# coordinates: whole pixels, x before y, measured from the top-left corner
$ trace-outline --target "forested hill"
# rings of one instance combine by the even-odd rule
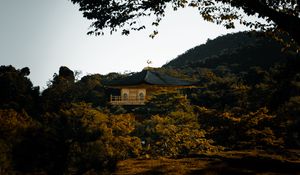
[[[240,65],[239,68],[242,69],[246,69],[253,66],[257,66],[265,68],[269,67],[270,65],[279,60],[283,60],[282,58],[286,57],[281,51],[281,46],[276,42],[272,40],[262,37],[258,36],[254,33],[242,32],[230,34],[218,37],[212,40],[208,40],[206,43],[195,47],[189,50],[184,53],[163,66],[163,67],[168,68],[200,67],[213,68],[221,65],[225,65],[230,66],[231,64]]]
[[[180,92],[165,88],[152,88],[158,90],[146,101],[145,105],[129,106],[110,105],[111,94],[121,94],[119,89],[110,88],[106,83],[112,80],[132,75],[115,73],[87,75],[78,80],[75,73],[67,67],[61,66],[59,70],[48,83],[48,87],[40,94],[38,87],[34,87],[29,78],[30,68],[17,69],[12,66],[0,66],[0,174],[59,174],[118,174],[113,172],[118,169],[118,161],[126,159],[131,160],[136,158],[145,162],[150,158],[176,158],[192,156],[202,162],[200,167],[210,171],[216,162],[235,164],[244,160],[246,164],[271,164],[270,168],[259,168],[258,173],[269,174],[261,170],[273,170],[273,165],[292,170],[286,174],[294,174],[299,171],[300,149],[300,54],[291,51],[287,54],[282,53],[279,45],[267,39],[250,37],[245,33],[238,33],[220,37],[188,51],[162,68],[155,70],[164,72],[174,76],[193,80],[199,85],[192,88],[181,89]],[[248,167],[238,163],[234,168],[234,172],[225,174],[242,174],[247,171],[255,174],[256,170],[237,170],[239,166]],[[247,152],[252,149],[254,154],[246,158],[242,152]],[[240,158],[233,156],[232,151],[239,151]],[[225,158],[221,159],[224,154],[229,155],[232,159]],[[165,171],[151,171],[143,173],[148,174]],[[263,159],[261,152],[269,153]],[[183,174],[181,165],[177,174]],[[202,172],[197,170],[190,174],[198,174]],[[188,97],[183,99],[182,92]],[[290,160],[298,162],[292,165]],[[213,164],[205,162],[210,159]],[[223,171],[218,169],[217,174]]]

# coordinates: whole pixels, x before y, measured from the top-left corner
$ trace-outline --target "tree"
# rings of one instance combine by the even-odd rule
[[[37,115],[37,110],[36,108],[38,104],[39,96],[39,87],[34,87],[32,83],[27,76],[30,74],[30,70],[26,67],[19,70],[16,69],[12,66],[0,66],[0,109],[13,109],[20,113],[23,110],[34,117]]]
[[[300,146],[299,138],[300,132],[299,130],[300,122],[299,116],[300,112],[300,96],[292,96],[279,110],[278,115],[278,119],[281,124],[280,126],[283,127],[282,133],[284,138],[285,138],[287,146],[290,147],[295,148],[299,148]]]
[[[147,118],[154,115],[167,115],[173,112],[183,112],[192,113],[193,109],[189,102],[187,98],[178,92],[173,90],[164,90],[153,93],[151,97],[145,105],[137,108],[135,109],[135,113],[139,115],[143,116],[143,118]]]
[[[59,110],[60,106],[66,103],[68,103],[75,102],[76,96],[73,94],[71,90],[74,89],[75,85],[75,79],[74,72],[68,68],[63,66],[61,66],[59,70],[59,74],[54,73],[53,78],[53,80],[50,80],[48,84],[48,88],[43,91],[42,94],[42,106],[44,111],[55,111]]]
[[[107,159],[104,143],[101,139],[109,130],[106,126],[108,119],[106,115],[93,108],[89,104],[83,103],[70,103],[59,110],[58,113],[47,113],[43,116],[46,133],[44,134],[43,138],[47,138],[47,140],[51,140],[51,145],[42,152],[48,156],[43,156],[44,162],[47,162],[48,167],[46,167],[48,174],[63,174],[69,171],[75,171],[79,174],[83,174],[83,172],[93,169],[97,171],[106,167],[105,162]],[[109,159],[108,161],[113,164]]]
[[[200,128],[196,121],[196,117],[192,114],[184,112],[175,112],[171,114],[166,116],[154,115],[150,119],[144,120],[141,124],[136,130],[136,134],[143,140],[144,144],[144,154],[156,157],[157,156],[176,156],[181,155],[185,156],[192,153],[199,152],[204,152],[215,151],[219,148],[212,145],[212,140],[205,139],[205,131]]]
[[[100,174],[100,172],[112,171],[116,168],[116,164],[118,160],[133,156],[138,156],[141,148],[141,143],[139,138],[131,135],[131,134],[135,128],[134,123],[135,120],[133,116],[129,115],[113,115],[109,116],[98,109],[91,106],[91,104],[81,102],[79,103],[71,103],[65,104],[56,112],[49,112],[43,115],[43,125],[44,129],[42,137],[36,138],[33,146],[31,147],[38,147],[35,149],[43,150],[33,155],[31,151],[28,154],[40,162],[43,162],[42,167],[47,174]],[[22,156],[26,158],[30,156]],[[25,143],[24,146],[29,145]],[[27,165],[25,162],[23,165]]]
[[[30,152],[31,154],[32,149],[28,147],[20,149],[17,149],[22,142],[27,139],[26,137],[27,133],[32,132],[39,124],[31,118],[25,111],[19,112],[13,109],[0,109],[0,126],[1,124],[0,133],[1,133],[0,140],[0,174],[14,174],[14,170],[20,170],[20,167],[18,163],[20,160],[25,159],[18,153]],[[27,168],[31,168],[30,164],[27,160],[26,165]]]
[[[300,42],[300,33],[298,32],[300,29],[300,0],[132,0],[128,1],[114,0],[99,0],[95,1],[87,0],[70,0],[75,4],[80,4],[80,10],[86,18],[94,22],[90,25],[95,29],[87,34],[95,34],[97,35],[104,34],[103,29],[108,28],[112,32],[117,31],[117,29],[121,28],[123,34],[129,34],[131,30],[140,30],[145,28],[145,26],[140,24],[139,19],[140,17],[151,16],[156,16],[156,20],[151,25],[157,26],[165,14],[166,9],[170,4],[174,10],[190,6],[198,9],[203,19],[210,22],[223,25],[227,28],[234,28],[235,22],[239,21],[243,24],[250,27],[258,29],[274,31],[283,31],[288,33],[294,42],[295,41],[298,45]],[[250,16],[257,15],[267,21],[265,22],[252,22],[244,18],[241,11]],[[157,33],[155,30],[152,37]]]

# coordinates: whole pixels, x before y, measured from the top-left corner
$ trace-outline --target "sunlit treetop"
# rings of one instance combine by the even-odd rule
[[[172,7],[174,11],[180,8],[191,7],[197,9],[204,20],[218,24],[224,25],[227,28],[234,28],[236,23],[240,23],[253,29],[265,31],[272,33],[278,32],[278,31],[286,33],[292,38],[292,42],[300,43],[300,14],[299,10],[300,0],[70,0],[75,4],[79,4],[80,10],[86,18],[93,21],[91,25],[92,30],[87,34],[104,35],[104,29],[108,29],[112,33],[120,29],[124,35],[128,35],[133,30],[138,30],[145,29],[145,25],[140,23],[139,21],[141,17],[156,16],[152,23],[153,26],[158,26],[160,21],[165,15],[167,7]],[[251,16],[257,16],[264,20],[252,21],[245,17],[246,15]],[[157,34],[156,30],[149,36],[153,37]]]

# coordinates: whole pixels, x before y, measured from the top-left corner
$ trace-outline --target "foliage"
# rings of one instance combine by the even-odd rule
[[[48,86],[48,88],[43,91],[42,98],[43,105],[44,111],[52,111],[54,112],[59,110],[62,105],[71,103],[80,102],[85,102],[92,103],[94,107],[105,106],[107,97],[105,95],[105,89],[102,84],[102,76],[97,74],[95,75],[89,75],[85,76],[79,81],[75,82],[74,72],[65,67],[61,67],[58,75],[54,73],[53,79]]]
[[[189,117],[187,113],[181,112],[176,112],[178,113],[168,116],[162,116],[156,115],[151,117],[151,119],[145,120],[140,127],[137,132],[144,142],[144,150],[146,155],[157,156],[170,156],[187,155],[191,153],[213,151],[217,149],[211,145],[212,141],[205,139],[205,131],[201,130],[196,123],[188,120],[184,121],[185,117]],[[176,118],[173,117],[176,116]]]
[[[186,52],[188,56],[182,55],[178,61],[171,62],[160,71],[170,73],[178,77],[192,79],[198,82],[198,87],[177,91],[172,88],[160,88],[161,92],[149,93],[151,97],[144,106],[108,106],[108,95],[113,92],[104,85],[113,78],[125,76],[120,74],[114,73],[104,76],[98,74],[85,76],[76,82],[74,72],[66,67],[60,67],[59,74],[55,74],[48,87],[42,93],[38,93],[38,87],[34,87],[27,77],[30,72],[28,68],[18,70],[11,66],[0,66],[0,73],[0,166],[0,174],[86,174],[109,173],[115,169],[116,164],[119,160],[138,157],[177,156],[187,156],[191,154],[215,151],[222,149],[259,149],[281,151],[287,148],[299,149],[299,125],[300,87],[299,54],[292,52],[279,54],[280,46],[273,46],[273,42],[247,38],[245,34],[241,33],[225,37],[221,37],[206,44],[219,45],[220,53],[213,54],[214,46],[201,56],[197,57],[205,47]],[[226,49],[226,39],[236,43]]]
[[[217,37],[213,40],[209,40],[204,44],[202,44],[188,50],[175,58],[163,66],[165,68],[171,68],[171,70],[180,68],[181,72],[191,73],[196,72],[201,68],[209,68],[213,69],[223,65],[229,67],[231,64],[230,70],[234,72],[247,71],[250,67],[257,66],[264,68],[269,68],[273,63],[284,59],[286,55],[281,51],[281,45],[276,42],[272,39],[261,37],[259,33],[247,32],[240,32]]]
[[[278,116],[279,115],[278,123],[281,123],[282,131],[282,136],[286,139],[286,143],[289,147],[296,148],[300,146],[299,137],[300,133],[299,132],[300,122],[299,118],[300,110],[300,96],[292,96],[279,110]]]
[[[136,137],[129,136],[134,128],[132,116],[126,115],[108,117],[107,115],[85,103],[74,103],[63,108],[57,113],[49,113],[44,116],[45,123],[48,128],[47,129],[55,144],[54,146],[55,154],[52,160],[56,170],[64,172],[75,172],[81,174],[90,171],[100,172],[104,170],[113,170],[118,160],[126,158],[130,156],[136,156],[139,154],[140,140]]]
[[[205,107],[197,107],[195,111],[196,111],[198,118],[199,123],[201,128],[203,128],[207,133],[206,137],[215,141],[217,145],[221,145],[230,148],[238,144],[236,142],[238,139],[237,135],[238,135],[240,131],[239,131],[237,126],[240,121],[240,119],[232,116],[232,114],[228,112],[220,112],[214,109],[210,109]]]
[[[0,108],[3,109],[14,109],[20,112],[24,109],[30,114],[32,115],[36,115],[37,111],[37,104],[39,96],[39,88],[37,87],[33,87],[33,85],[29,79],[27,77],[30,73],[29,68],[26,67],[20,70],[16,70],[14,67],[10,66],[0,66]]]
[[[95,29],[88,33],[97,35],[104,34],[104,29],[108,28],[111,33],[121,28],[123,34],[129,34],[131,30],[140,30],[146,27],[138,21],[141,17],[154,16],[156,17],[152,24],[154,26],[158,26],[161,19],[165,16],[165,12],[168,6],[170,6],[175,10],[189,6],[197,9],[204,20],[218,24],[222,24],[227,28],[234,28],[236,22],[237,22],[255,29],[259,29],[265,31],[270,31],[273,35],[277,32],[287,32],[292,38],[291,44],[295,41],[299,44],[300,38],[298,33],[300,24],[299,13],[299,1],[290,1],[284,0],[272,1],[262,0],[264,1],[254,0],[251,1],[237,0],[230,1],[226,0],[205,0],[201,1],[189,0],[183,0],[145,1],[141,0],[131,1],[117,1],[113,0],[105,1],[98,0],[92,2],[88,0],[70,0],[75,4],[79,4],[80,8],[79,10],[83,12],[83,16],[90,20],[94,20],[91,26]],[[257,16],[263,19],[264,22],[256,21],[252,21],[244,17],[243,12],[249,16]],[[150,37],[154,37],[157,33],[156,29]],[[276,35],[275,39],[281,36],[280,35]]]
[[[74,88],[75,79],[73,71],[67,68],[62,66],[60,68],[58,76],[56,73],[53,76],[53,80],[48,83],[48,88],[43,91],[42,95],[42,99],[44,111],[58,111],[61,105],[65,103],[69,103],[74,102],[74,96],[70,93],[69,93],[72,88]]]
[[[215,151],[217,148],[211,145],[212,141],[205,138],[205,131],[201,129],[197,123],[197,119],[193,112],[193,108],[187,99],[181,94],[175,91],[164,91],[155,93],[145,106],[136,109],[135,112],[146,120],[143,120],[138,126],[135,132],[135,134],[143,140],[143,148],[145,156],[171,156],[186,155],[197,152]]]
[[[121,114],[119,115],[113,115],[109,117],[109,122],[108,124],[112,131],[112,133],[113,139],[111,139],[110,144],[108,148],[106,148],[110,150],[110,154],[115,155],[120,159],[124,159],[130,157],[138,157],[141,151],[141,143],[140,138],[137,137],[133,135],[136,125],[135,117],[133,115],[129,114]]]
[[[164,90],[166,91],[158,91],[152,95],[151,99],[149,99],[145,105],[141,107],[135,108],[135,112],[141,115],[143,115],[143,117],[147,117],[158,114],[164,115],[169,114],[176,111],[183,112],[190,112],[193,110],[189,103],[188,99],[182,94],[181,94],[177,91],[168,90],[170,91]]]
[[[283,143],[283,138],[279,137],[275,134],[274,129],[274,122],[275,117],[268,114],[268,110],[266,108],[262,108],[258,110],[242,116],[241,121],[239,128],[240,128],[240,131],[245,132],[243,137],[240,142],[241,146],[246,145],[244,146],[254,147],[258,146],[265,149],[268,148],[281,148],[284,146]]]
[[[13,162],[12,164],[11,149],[10,147],[4,140],[0,139],[0,166],[1,164],[0,169],[0,173],[3,174],[8,174],[12,172],[13,172],[13,166],[12,168]]]
[[[12,109],[1,109],[0,112],[0,121],[1,125],[0,132],[2,133],[0,137],[2,139],[6,139],[12,141],[17,141],[18,137],[27,129],[33,125],[33,123],[32,119],[28,116],[26,112],[19,113]]]
[[[284,141],[278,132],[278,126],[275,125],[276,120],[275,116],[268,114],[269,111],[265,108],[261,108],[254,112],[250,112],[245,114],[241,114],[239,115],[233,111],[231,112],[217,112],[216,110],[208,109],[204,107],[198,107],[198,113],[199,121],[201,126],[208,131],[208,138],[213,139],[216,143],[227,147],[232,149],[251,149],[255,148],[266,149],[280,149],[284,147]]]
[[[92,172],[113,171],[118,160],[140,155],[141,145],[140,139],[130,135],[135,128],[134,121],[134,117],[130,115],[118,115],[109,117],[105,114],[85,103],[72,103],[61,108],[59,112],[55,113],[47,113],[42,116],[41,125],[36,123],[25,113],[18,113],[13,110],[0,110],[1,138],[0,136],[1,172],[6,173],[17,171],[24,173],[43,172],[50,174],[64,174],[75,173],[82,174],[88,172]]]
[[[15,166],[17,166],[16,164],[21,158],[15,155],[16,151],[18,150],[14,149],[23,142],[26,138],[26,133],[31,132],[33,128],[37,127],[37,123],[36,123],[30,118],[26,112],[16,112],[15,110],[11,109],[0,109],[0,126],[1,124],[0,133],[1,133],[0,140],[0,173],[4,174],[8,174],[13,173]],[[31,149],[22,148],[22,152],[32,151],[31,150]]]

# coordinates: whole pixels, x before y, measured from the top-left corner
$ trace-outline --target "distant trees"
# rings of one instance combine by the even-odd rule
[[[67,104],[74,102],[80,102],[84,101],[90,103],[92,103],[94,107],[99,106],[105,106],[107,102],[106,99],[105,92],[104,94],[105,89],[102,83],[103,76],[95,74],[96,75],[89,75],[85,76],[79,81],[75,82],[75,77],[73,71],[66,67],[61,67],[58,75],[54,73],[53,79],[49,83],[48,88],[42,92],[42,99],[43,107],[45,111],[55,111],[59,110],[62,105]]]
[[[184,96],[177,91],[166,88],[159,92],[154,93],[144,106],[112,107],[107,104],[109,92],[104,82],[123,75],[118,74],[100,75],[88,75],[75,82],[74,72],[66,67],[61,67],[58,76],[56,73],[48,86],[41,94],[32,84],[28,78],[30,70],[26,68],[18,70],[11,66],[0,66],[0,73],[0,163],[0,174],[28,173],[60,174],[108,173],[114,170],[118,161],[123,159],[139,157],[148,158],[162,156],[172,157],[230,149],[234,150],[243,149],[263,149],[277,152],[286,148],[300,148],[299,140],[300,86],[299,60],[292,53],[287,60],[268,66],[249,66],[246,70],[242,67],[249,65],[234,64],[225,59],[221,64],[208,67],[201,63],[202,67],[188,68],[191,63],[169,70],[165,69],[160,71],[172,72],[178,76],[192,77],[200,83],[200,87],[182,90],[188,98]],[[214,57],[210,62],[214,62],[219,57]]]
[[[68,103],[75,102],[75,98],[76,98],[72,93],[71,95],[71,90],[74,89],[75,85],[75,79],[73,71],[66,67],[60,67],[58,76],[57,74],[53,74],[53,80],[48,84],[48,88],[43,91],[42,94],[42,101],[43,105],[42,105],[45,111],[55,111],[59,110],[60,106],[64,104],[64,103]]]
[[[265,68],[269,67],[276,62],[280,61],[285,59],[286,55],[281,50],[282,46],[273,40],[273,39],[258,37],[258,33],[246,32],[239,32],[237,33],[220,36],[215,39],[208,42],[195,47],[188,50],[184,53],[178,56],[167,64],[162,67],[167,68],[182,68],[182,72],[190,72],[188,73],[196,72],[200,68],[213,68],[227,64],[228,65],[232,64],[237,65],[236,68],[231,67],[231,71],[237,72],[246,71],[249,67],[257,66]]]

